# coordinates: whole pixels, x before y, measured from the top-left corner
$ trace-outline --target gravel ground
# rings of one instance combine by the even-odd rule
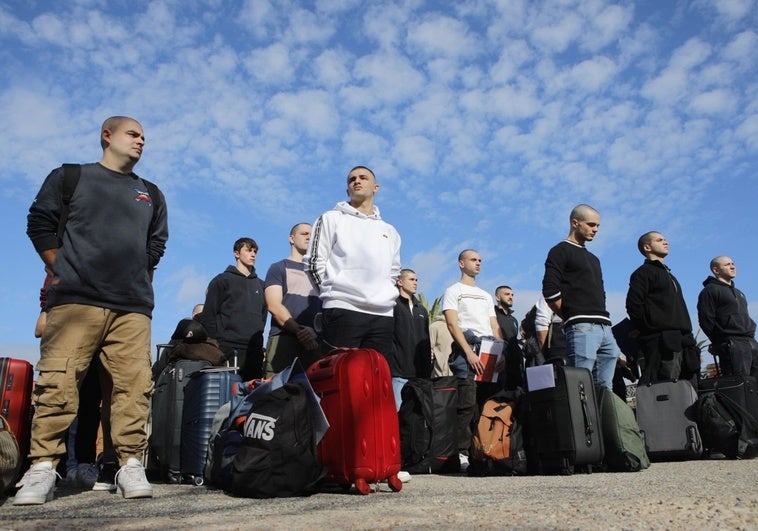
[[[304,498],[261,500],[237,498],[204,487],[164,485],[155,485],[155,498],[145,500],[125,500],[119,495],[58,487],[55,501],[36,507],[13,507],[10,499],[0,500],[0,529],[178,529],[190,526],[213,529],[406,529],[414,528],[559,529],[758,529],[758,459],[747,461],[706,460],[675,463],[654,463],[649,469],[639,473],[597,473],[588,475],[469,478],[463,475],[439,476],[416,476],[398,493],[392,493],[386,485],[378,485],[377,492],[364,496],[338,489]]]

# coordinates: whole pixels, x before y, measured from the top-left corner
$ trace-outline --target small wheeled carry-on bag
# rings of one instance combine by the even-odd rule
[[[582,368],[554,366],[554,386],[535,390],[530,390],[527,394],[529,430],[531,445],[537,455],[539,471],[544,474],[551,473],[570,474],[578,470],[589,472],[595,467],[601,465],[604,457],[604,450],[595,394],[595,389],[590,371]]]
[[[644,438],[649,458],[653,461],[683,460],[699,458],[704,450],[696,421],[697,405],[697,394],[689,381],[678,380],[676,381],[664,381],[638,386],[636,391],[637,421]]]
[[[32,365],[24,360],[9,358],[0,358],[0,410],[0,415],[6,419],[16,439],[22,459],[27,458],[29,451],[32,408],[33,369]]]
[[[172,483],[181,483],[181,443],[184,390],[192,374],[200,370],[211,366],[210,362],[180,359],[165,367],[156,381],[151,404],[151,410],[152,428],[148,442],[150,455],[158,467],[160,479]]]
[[[202,369],[190,375],[189,380],[184,389],[184,396],[181,435],[181,459],[180,466],[182,481],[202,485],[204,481],[204,472],[213,420],[216,413],[222,405],[231,400],[234,384],[241,385],[241,377],[234,372],[236,368],[218,367]]]
[[[383,355],[373,349],[336,349],[328,356],[312,364],[306,372],[314,391],[321,399],[320,404],[330,425],[318,448],[319,461],[329,469],[325,481],[349,485],[354,483],[359,493],[366,495],[370,493],[370,484],[386,480],[392,490],[399,491],[403,487],[397,475],[400,470],[401,456],[398,416],[395,404],[389,367]]]
[[[409,379],[402,390],[402,404],[399,411],[402,469],[412,474],[419,473],[435,473],[458,472],[460,467],[457,438],[457,377],[440,377],[433,380],[418,378]]]

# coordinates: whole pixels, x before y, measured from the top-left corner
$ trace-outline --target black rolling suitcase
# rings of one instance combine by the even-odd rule
[[[664,381],[636,387],[636,406],[638,423],[644,438],[648,455],[652,461],[684,460],[697,458],[702,455],[703,447],[696,421],[697,417],[697,394],[689,381],[680,380],[676,381]]]
[[[156,380],[151,406],[152,428],[148,442],[151,459],[158,468],[160,479],[172,483],[181,483],[181,439],[184,393],[185,387],[190,380],[190,375],[200,370],[211,366],[210,362],[180,359],[165,367]]]
[[[184,389],[184,398],[181,431],[181,457],[180,466],[182,481],[202,485],[204,481],[204,472],[213,420],[216,413],[222,405],[231,400],[234,385],[242,382],[241,377],[234,372],[237,368],[216,367],[206,368],[192,374]]]
[[[440,377],[433,380],[411,378],[402,389],[402,403],[399,413],[402,469],[412,474],[458,472],[460,467],[457,438],[457,377]]]
[[[593,380],[589,370],[581,368],[554,366],[554,386],[527,392],[529,441],[529,450],[535,453],[539,473],[547,474],[552,473],[570,474],[578,470],[591,472],[593,468],[602,464],[604,456],[604,450]]]

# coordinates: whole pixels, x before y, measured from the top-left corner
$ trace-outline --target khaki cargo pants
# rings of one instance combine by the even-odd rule
[[[151,319],[143,314],[116,311],[90,305],[68,304],[55,307],[48,311],[47,322],[41,341],[41,356],[36,368],[40,372],[34,391],[36,409],[32,425],[30,456],[31,462],[52,461],[54,466],[65,453],[64,435],[77,413],[79,401],[79,388],[94,355],[100,355],[103,366],[111,376],[113,387],[111,403],[111,432],[113,443],[121,465],[125,464],[129,457],[141,458],[147,446],[145,426],[149,411],[149,401],[153,386],[151,378],[150,335]]]

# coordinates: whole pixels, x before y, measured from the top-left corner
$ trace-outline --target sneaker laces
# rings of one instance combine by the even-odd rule
[[[47,480],[51,472],[60,479],[61,477],[55,469],[39,468],[32,466],[23,476],[16,485],[17,488],[21,488],[27,486],[31,487],[32,486],[43,483]]]
[[[146,482],[146,478],[144,474],[144,469],[141,464],[132,464],[128,463],[121,467],[116,473],[114,477],[114,481],[117,485],[119,478],[123,473],[125,482],[130,483],[134,482],[141,483]]]

